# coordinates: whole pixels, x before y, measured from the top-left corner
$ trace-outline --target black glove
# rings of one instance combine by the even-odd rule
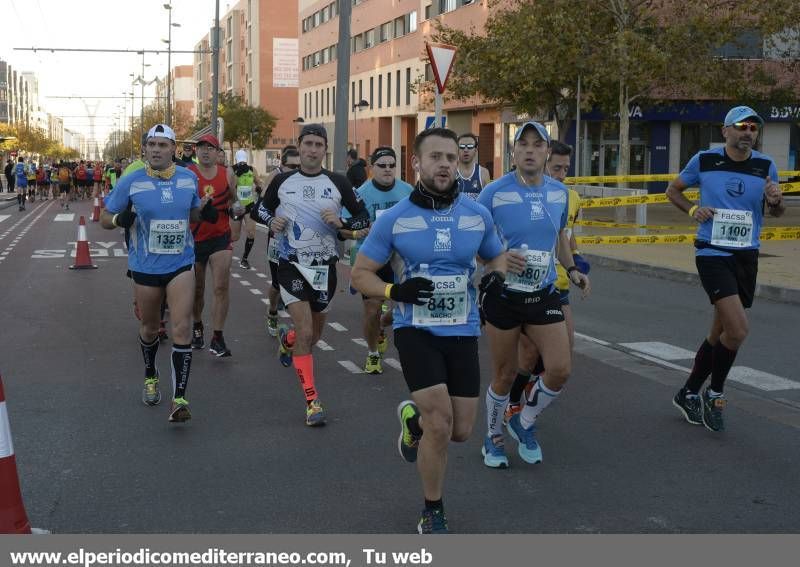
[[[200,216],[204,220],[211,223],[216,223],[219,217],[219,212],[213,204],[210,199],[206,204],[201,210]]]
[[[128,208],[114,216],[114,224],[119,227],[123,228],[128,229],[133,226],[134,223],[137,216],[138,215],[129,208]]]
[[[431,280],[421,277],[413,277],[400,284],[394,284],[390,290],[390,296],[392,300],[403,303],[411,303],[417,305],[424,305],[433,294],[434,289],[434,285]]]
[[[483,276],[479,285],[479,290],[482,295],[500,295],[504,289],[505,276],[501,273],[497,271],[493,271]]]

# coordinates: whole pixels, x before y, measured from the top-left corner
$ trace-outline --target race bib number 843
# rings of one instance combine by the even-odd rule
[[[470,305],[467,287],[468,279],[466,275],[452,275],[448,276],[434,276],[430,277],[434,284],[434,291],[433,295],[426,304],[420,306],[416,305],[413,308],[413,314],[412,321],[414,325],[425,326],[458,325],[466,323]]]

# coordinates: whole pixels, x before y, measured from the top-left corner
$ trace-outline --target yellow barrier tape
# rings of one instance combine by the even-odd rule
[[[625,206],[669,203],[669,201],[665,193],[653,193],[655,194],[632,196],[625,196],[598,198],[581,198],[580,204],[581,208],[595,208]],[[800,183],[787,183],[779,185],[784,194],[800,192]],[[699,199],[699,190],[689,190],[682,193],[688,200],[695,200]]]
[[[615,245],[638,244],[692,244],[695,239],[695,234],[671,234],[667,235],[624,235],[602,236],[579,236],[575,238],[578,245],[605,244]],[[761,241],[792,240],[800,240],[800,227],[773,227],[762,230]]]
[[[618,223],[602,221],[582,220],[578,220],[573,223],[577,226],[581,226],[607,228],[624,228],[639,229],[662,230],[691,230],[696,227],[689,225],[678,225],[674,226],[666,225],[643,225],[627,223]]]
[[[572,177],[565,179],[564,184],[587,184],[604,183],[627,182],[667,182],[671,181],[677,177],[680,173],[671,173],[667,174],[630,175],[622,176],[594,176]],[[800,176],[800,171],[778,171],[778,177],[789,177]]]

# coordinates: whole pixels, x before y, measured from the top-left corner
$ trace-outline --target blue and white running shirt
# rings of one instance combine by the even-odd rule
[[[169,179],[157,179],[147,175],[147,168],[140,169],[121,177],[112,191],[104,200],[106,208],[112,214],[123,212],[131,202],[137,215],[130,233],[128,266],[130,270],[150,274],[168,274],[194,262],[194,242],[189,226],[190,210],[201,206],[198,194],[198,177],[186,168],[176,167],[175,174]]]

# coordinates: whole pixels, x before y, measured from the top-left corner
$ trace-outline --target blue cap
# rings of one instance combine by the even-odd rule
[[[534,128],[542,140],[546,141],[549,146],[551,139],[545,127],[541,123],[534,121],[526,121],[522,126],[517,129],[514,139],[514,142],[518,141],[522,136],[527,128]]]
[[[763,119],[751,108],[747,106],[737,106],[729,110],[725,117],[724,122],[725,127],[731,126],[735,123],[743,121],[749,118],[754,119],[758,122],[763,125],[764,123]]]

